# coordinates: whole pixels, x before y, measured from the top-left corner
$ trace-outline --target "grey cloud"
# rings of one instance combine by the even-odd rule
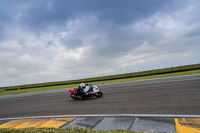
[[[144,18],[149,16],[162,9],[166,6],[169,6],[174,3],[170,0],[166,1],[153,0],[149,1],[144,0],[136,1],[127,0],[129,1],[115,0],[106,1],[108,0],[101,1],[95,0],[86,0],[83,2],[79,0],[67,1],[63,0],[55,1],[51,0],[37,1],[33,1],[35,0],[29,1],[22,0],[20,1],[12,1],[2,2],[0,12],[2,17],[4,21],[9,22],[13,21],[13,16],[17,16],[17,13],[23,13],[18,23],[22,25],[26,25],[32,28],[43,29],[50,25],[55,24],[64,25],[66,21],[70,19],[74,19],[74,17],[79,17],[90,14],[95,14],[99,19],[102,23],[108,21],[112,21],[118,24],[126,24],[138,19]]]
[[[99,19],[92,24],[86,21],[90,21],[89,19],[81,20],[83,21],[78,23],[80,24],[85,23],[85,25],[88,25],[92,27],[95,25],[99,25],[97,26],[99,27],[94,30],[86,31],[88,30],[84,26],[74,25],[79,27],[77,33],[75,30],[74,40],[78,39],[79,41],[78,46],[84,45],[84,43],[80,40],[84,40],[84,38],[90,37],[90,35],[96,34],[96,38],[90,43],[92,44],[85,44],[91,46],[91,51],[90,53],[92,57],[91,58],[87,57],[90,59],[92,58],[97,62],[102,62],[103,59],[114,60],[123,56],[134,50],[136,48],[146,42],[156,47],[160,47],[161,52],[162,54],[162,51],[167,53],[171,52],[180,51],[184,50],[185,43],[180,43],[179,39],[177,38],[181,39],[181,37],[174,26],[168,24],[171,20],[167,18],[163,18],[168,16],[164,16],[160,21],[159,18],[154,18],[154,16],[151,16],[153,20],[147,20],[150,18],[147,18],[143,20],[141,20],[141,24],[142,24],[139,28],[135,27],[133,29],[133,27],[135,23],[133,22],[131,27],[131,24],[125,26],[128,28],[124,28],[124,26],[115,24],[113,22],[112,24],[106,23],[101,23]],[[163,23],[163,27],[156,27],[156,23]],[[171,18],[173,19],[179,23],[182,23],[182,19],[177,20],[176,18]],[[181,34],[186,29],[178,29],[178,30]],[[173,26],[171,27],[175,29],[167,29],[167,26]],[[170,33],[171,34],[168,39],[165,35]],[[174,36],[175,35],[177,36],[175,41],[174,39],[173,41]],[[157,16],[158,17],[162,17],[162,13],[161,15]],[[173,16],[173,13],[168,15]],[[99,35],[98,36],[99,31],[101,31]],[[101,36],[102,33],[105,36]],[[181,47],[177,47],[178,44]],[[162,19],[166,19],[167,20],[162,20]],[[66,42],[67,44],[67,40],[65,40]],[[148,26],[148,28],[145,27]],[[69,44],[70,45],[71,41]]]
[[[0,22],[0,63],[1,61],[0,69],[5,71],[0,73],[4,85],[14,84],[29,83],[60,80],[73,77],[83,77],[87,75],[95,76],[104,74],[117,73],[121,70],[134,70],[134,66],[148,65],[152,66],[151,61],[158,64],[164,60],[172,60],[177,64],[185,56],[197,54],[200,49],[199,44],[199,18],[196,14],[199,10],[191,2],[151,0],[150,2],[146,1],[121,1],[117,0],[111,1],[88,1],[83,2],[77,1],[55,1],[51,0],[41,1],[22,1],[0,1],[0,17],[4,18]],[[52,44],[48,46],[48,42],[52,42]],[[189,10],[189,6],[194,7]],[[175,56],[178,61],[174,61]],[[9,80],[14,83],[8,83]]]

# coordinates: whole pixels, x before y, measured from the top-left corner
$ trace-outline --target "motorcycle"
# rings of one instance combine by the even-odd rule
[[[92,85],[94,86],[90,89],[90,87],[89,86],[85,86],[87,87],[83,90],[86,92],[88,92],[89,88],[90,90],[88,94],[88,95],[83,96],[85,97],[80,97],[77,93],[77,88],[71,88],[67,90],[72,93],[70,93],[71,98],[76,99],[82,99],[94,97],[94,96],[98,98],[103,96],[103,94],[96,85]]]

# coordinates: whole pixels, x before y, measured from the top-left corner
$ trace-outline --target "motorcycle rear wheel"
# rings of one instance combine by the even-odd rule
[[[71,98],[75,99],[79,99],[79,98],[75,96],[75,95],[71,93],[71,95],[70,93]]]

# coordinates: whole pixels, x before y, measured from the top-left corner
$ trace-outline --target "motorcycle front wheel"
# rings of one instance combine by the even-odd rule
[[[98,97],[102,97],[103,95],[104,94],[100,91],[98,92],[97,92],[95,96]]]

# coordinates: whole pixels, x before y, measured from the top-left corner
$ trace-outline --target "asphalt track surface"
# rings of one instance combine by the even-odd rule
[[[30,93],[23,96],[18,95],[6,96],[0,96],[0,118],[26,117],[35,116],[65,115],[94,114],[158,114],[181,115],[200,115],[200,74],[191,78],[185,77],[157,79],[116,84],[103,85],[99,86],[99,87],[104,94],[103,98],[93,98],[85,100],[74,100],[69,96],[69,92],[65,89],[54,91],[50,93],[46,91],[45,93]]]

